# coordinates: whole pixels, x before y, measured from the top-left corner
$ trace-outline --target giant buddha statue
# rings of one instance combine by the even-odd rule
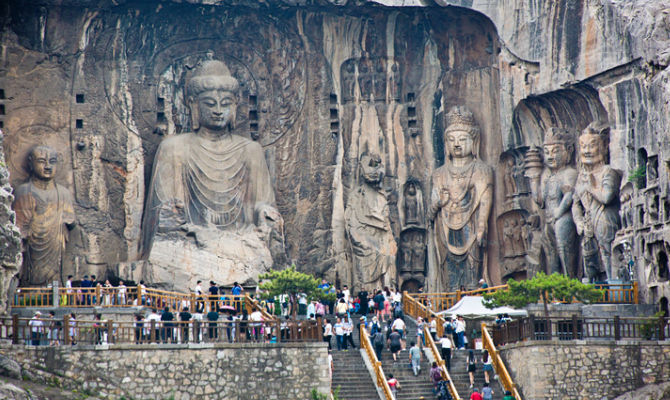
[[[483,258],[489,215],[491,211],[493,195],[493,172],[491,167],[478,158],[478,152],[480,131],[471,112],[464,107],[455,107],[447,115],[447,127],[445,131],[445,146],[448,151],[448,158],[443,166],[436,169],[432,177],[431,209],[434,222],[436,256],[441,270],[446,276],[444,284],[450,289],[457,289],[461,286],[474,287],[483,275]]]
[[[21,284],[27,286],[46,286],[54,281],[65,282],[62,275],[63,261],[63,254],[70,231],[75,225],[75,218],[72,195],[68,189],[54,181],[58,160],[58,153],[53,149],[46,146],[37,146],[30,151],[28,157],[28,163],[30,171],[30,177],[27,182],[18,186],[15,191],[14,209],[16,213],[16,221],[24,241],[24,262],[20,277]]]
[[[193,131],[169,137],[160,144],[155,157],[150,189],[146,203],[143,225],[143,254],[154,266],[149,278],[157,283],[172,282],[176,285],[200,279],[210,279],[222,283],[243,282],[254,279],[273,265],[270,248],[277,248],[271,242],[280,235],[283,249],[282,217],[277,210],[270,176],[262,147],[258,143],[235,133],[238,83],[222,61],[206,60],[195,68],[186,86],[187,103],[190,111]]]

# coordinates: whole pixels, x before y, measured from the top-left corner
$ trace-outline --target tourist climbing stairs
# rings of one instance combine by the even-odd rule
[[[470,388],[470,382],[467,370],[467,360],[468,350],[456,350],[452,351],[451,368],[449,372],[455,387],[460,396],[464,399],[469,399],[472,392],[472,388]],[[485,375],[483,371],[483,366],[481,362],[483,350],[475,350],[475,356],[477,360],[477,368],[474,381],[474,388],[481,392],[485,379]],[[490,373],[490,387],[494,390],[493,400],[504,398],[504,389],[498,380],[494,378],[494,373]]]
[[[392,374],[400,382],[400,389],[397,395],[397,400],[417,400],[422,397],[427,400],[436,398],[433,392],[433,386],[429,376],[431,365],[426,357],[422,356],[420,373],[415,377],[409,360],[409,344],[412,342],[417,342],[416,324],[410,317],[405,317],[406,327],[405,331],[406,339],[406,349],[400,351],[395,362],[387,347],[382,353],[382,368],[387,375]]]

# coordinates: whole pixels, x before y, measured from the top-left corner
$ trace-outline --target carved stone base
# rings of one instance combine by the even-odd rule
[[[140,277],[151,285],[170,290],[186,291],[195,287],[198,279],[204,282],[213,281],[220,285],[231,285],[235,282],[244,283],[252,283],[257,281],[259,275],[269,270],[273,264],[271,253],[256,231],[251,231],[245,233],[217,232],[216,238],[211,238],[204,244],[189,237],[176,240],[173,234],[169,235],[157,234],[155,238],[149,259],[134,272],[133,276]]]

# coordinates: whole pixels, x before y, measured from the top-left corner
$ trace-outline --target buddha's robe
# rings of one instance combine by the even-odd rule
[[[268,169],[261,146],[255,142],[237,135],[229,134],[217,140],[210,140],[191,132],[166,138],[160,145],[155,157],[151,185],[147,200],[143,225],[143,255],[148,256],[155,233],[176,230],[188,224],[205,228],[239,232],[254,226],[255,211],[262,205],[274,206],[275,200]]]
[[[72,227],[75,222],[75,218],[72,195],[67,188],[54,183],[48,190],[38,189],[31,180],[17,187],[15,194],[14,209],[16,213],[16,220],[22,236],[26,243],[24,269],[21,274],[21,284],[33,286],[44,286],[55,281],[62,281],[62,256],[65,249],[68,233],[68,226]]]

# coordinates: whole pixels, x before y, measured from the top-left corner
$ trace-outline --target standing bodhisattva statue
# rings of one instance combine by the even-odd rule
[[[463,107],[455,107],[447,115],[447,127],[445,133],[445,142],[449,157],[444,165],[435,170],[432,177],[431,209],[434,220],[437,259],[441,268],[448,276],[446,283],[447,288],[458,288],[462,285],[475,287],[483,274],[483,253],[493,195],[493,169],[478,158],[480,131],[471,112]]]
[[[573,192],[578,173],[576,169],[570,165],[574,151],[574,141],[572,132],[561,128],[552,127],[548,129],[545,135],[543,147],[544,171],[535,160],[540,158],[539,152],[534,149],[529,150],[526,155],[527,175],[530,180],[533,197],[538,206],[544,210],[544,225],[542,229],[542,246],[548,262],[549,273],[557,272],[573,277],[577,276],[577,237],[572,215]]]
[[[275,206],[275,199],[270,176],[263,150],[259,143],[234,133],[239,83],[222,61],[205,60],[195,68],[186,87],[187,101],[194,131],[169,137],[160,144],[155,157],[150,189],[147,200],[143,225],[143,254],[148,258],[155,241],[155,236],[171,232],[182,232],[194,237],[199,249],[205,249],[209,253],[200,252],[202,259],[189,258],[198,269],[205,263],[211,263],[206,272],[198,272],[189,266],[183,266],[190,271],[189,280],[193,280],[197,273],[205,274],[221,283],[236,280],[241,282],[271,267],[272,261],[259,256],[268,252],[270,233],[260,234],[258,230],[268,226],[281,230],[284,222]],[[242,275],[227,275],[233,266],[226,263],[238,256],[242,260],[236,266]],[[176,245],[185,245],[186,239],[177,237]],[[175,255],[196,252],[190,248]],[[252,267],[249,263],[262,264],[259,268]],[[165,259],[151,262],[164,263]],[[250,274],[250,268],[256,271]]]
[[[25,243],[25,256],[22,271],[20,275],[21,284],[28,286],[45,286],[55,281],[63,282],[62,276],[63,254],[68,237],[68,231],[75,227],[75,216],[72,197],[70,191],[65,187],[56,183],[54,179],[58,162],[58,153],[53,149],[46,146],[37,146],[31,150],[28,156],[28,163],[31,174],[29,180],[16,188],[14,206],[18,226]]]
[[[586,276],[593,282],[613,278],[611,267],[611,247],[616,231],[620,228],[619,209],[619,190],[621,177],[619,173],[607,164],[607,137],[609,133],[609,127],[601,122],[595,122],[588,126],[582,133],[579,140],[580,168],[575,188],[575,196],[572,207],[572,213],[576,226],[577,233],[582,236],[582,253]]]

